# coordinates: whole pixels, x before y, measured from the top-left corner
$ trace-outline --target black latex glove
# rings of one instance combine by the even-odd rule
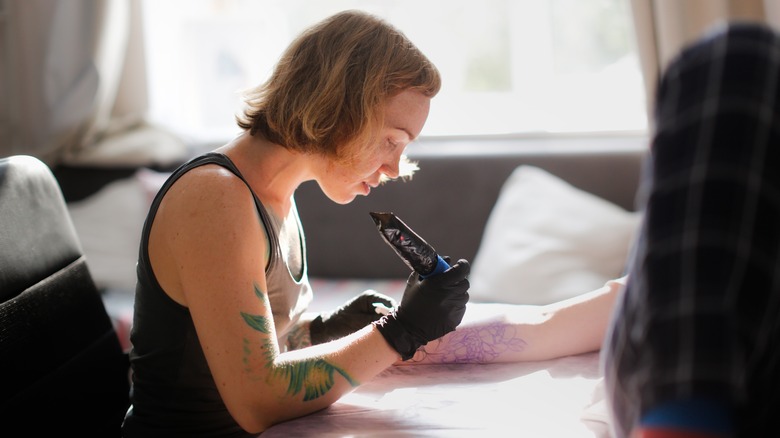
[[[310,326],[310,337],[313,345],[319,344],[343,337],[355,332],[380,318],[383,315],[377,312],[373,303],[380,303],[387,307],[394,307],[397,303],[391,298],[372,290],[367,290],[334,311],[322,313],[313,319]]]
[[[454,330],[461,323],[469,297],[468,290],[470,286],[467,277],[471,269],[468,260],[462,259],[445,272],[422,279],[415,271],[410,275],[399,307],[395,308],[392,312],[373,323],[379,330],[387,341],[401,356],[403,360],[411,359],[418,348]]]

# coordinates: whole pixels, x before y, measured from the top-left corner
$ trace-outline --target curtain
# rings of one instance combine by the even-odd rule
[[[182,142],[169,133],[150,124],[146,119],[148,103],[140,0],[0,0],[0,96],[3,104],[0,110],[0,156],[23,154],[34,155],[48,164],[129,165],[164,164],[177,160],[186,153]]]
[[[637,38],[637,43],[644,80],[648,106],[648,118],[651,119],[656,85],[660,75],[673,57],[686,45],[694,41],[713,26],[728,21],[756,21],[770,24],[776,28],[780,27],[780,0],[631,0],[632,12]]]

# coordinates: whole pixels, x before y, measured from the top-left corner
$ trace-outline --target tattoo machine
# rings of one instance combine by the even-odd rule
[[[385,241],[410,268],[424,278],[443,272],[450,267],[446,261],[436,253],[435,249],[417,234],[392,212],[370,212],[379,232]]]
[[[417,234],[392,212],[369,212],[384,240],[410,268],[423,278],[443,272],[450,267],[446,261],[436,253],[435,249]],[[376,313],[386,315],[392,310],[379,303],[374,303]]]

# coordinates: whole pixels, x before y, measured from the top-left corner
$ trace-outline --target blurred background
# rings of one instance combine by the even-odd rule
[[[635,137],[647,134],[647,114],[658,73],[679,48],[721,20],[746,19],[778,23],[779,0],[425,0],[327,0],[0,0],[0,156],[27,152],[51,164],[114,166],[170,164],[198,151],[222,144],[237,133],[233,117],[242,108],[241,91],[264,81],[285,45],[303,28],[341,9],[359,8],[384,17],[408,35],[437,65],[445,78],[442,92],[436,99],[422,138],[467,138],[471,140],[498,136],[522,138],[605,135]]]
[[[233,118],[242,108],[241,91],[265,81],[282,50],[302,29],[338,11],[357,8],[382,16],[410,37],[443,73],[443,90],[433,101],[430,117],[419,139],[409,147],[408,154],[476,155],[498,150],[554,150],[645,149],[651,129],[648,122],[658,75],[679,49],[720,23],[730,20],[753,20],[779,26],[780,0],[264,0],[0,0],[0,157],[19,154],[34,155],[50,165],[58,179],[100,287],[132,290],[139,232],[149,202],[169,170],[195,155],[225,143],[239,132]]]

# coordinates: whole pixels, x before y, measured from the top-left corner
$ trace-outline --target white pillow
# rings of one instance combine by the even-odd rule
[[[546,304],[575,296],[600,287],[608,280],[621,276],[634,234],[639,224],[640,214],[631,212],[594,195],[576,188],[542,169],[530,166],[521,166],[515,169],[503,186],[487,222],[479,248],[472,265],[470,279],[472,300],[521,304]]]

